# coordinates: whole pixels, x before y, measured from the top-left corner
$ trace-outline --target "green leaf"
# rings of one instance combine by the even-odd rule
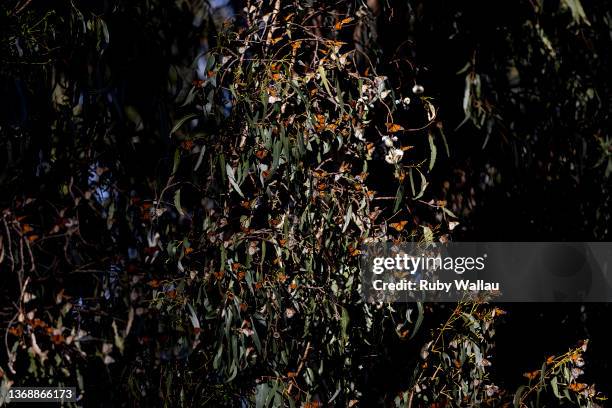
[[[195,310],[191,304],[192,303],[188,303],[187,305],[190,313],[190,320],[194,329],[200,329],[200,323],[196,313]]]
[[[447,157],[450,157],[450,152],[447,140],[444,132],[442,127],[440,127],[439,130],[441,136],[444,144],[445,150]]]
[[[545,361],[542,365],[540,372],[540,379],[539,383],[542,385],[544,385],[545,381],[546,367],[546,363]]]
[[[393,212],[397,211],[399,208],[403,200],[405,188],[403,182],[398,188],[396,193],[396,197],[395,199]]]
[[[179,149],[176,149],[175,151],[173,163],[173,168],[172,172],[173,176],[177,171],[180,164],[180,153]]]
[[[244,198],[244,195],[241,190],[235,179],[235,174],[233,168],[228,164],[226,164],[225,168],[227,177],[229,181],[230,184],[233,188],[240,196]]]
[[[555,397],[561,400],[564,398],[559,392],[558,383],[557,377],[556,376],[552,378],[551,382],[551,386],[553,390]]]
[[[428,185],[428,184],[427,180],[423,174],[420,170],[416,169],[418,172],[420,176],[421,180],[420,190],[418,194],[414,197],[414,199],[418,199],[422,197]]]
[[[198,88],[196,88],[195,86],[191,88],[188,94],[182,104],[181,107],[184,107],[190,104],[194,100],[197,93]],[[178,130],[178,129],[179,128],[175,129]]]
[[[193,113],[185,116],[177,121],[173,127],[170,132],[170,136],[174,133],[179,130],[184,123],[199,116],[198,114]]]
[[[184,216],[184,212],[181,206],[180,189],[179,189],[175,192],[174,197],[174,203],[175,207],[181,216]]]
[[[436,160],[437,153],[437,149],[434,142],[433,136],[430,132],[429,136],[430,156],[429,168],[430,172],[433,168]]]
[[[427,226],[422,226],[425,243],[429,244],[433,243],[434,237],[432,230]]]
[[[344,223],[342,230],[343,234],[347,229],[349,224],[350,224],[352,213],[352,205],[349,205],[345,216]]]
[[[207,54],[206,65],[206,69],[207,71],[212,70],[215,64],[216,60],[216,58],[214,54],[210,53],[211,54]]]
[[[321,82],[322,82],[329,96],[333,98],[333,95],[331,91],[329,82],[326,75],[325,69],[320,65],[318,69],[321,78]]]
[[[523,385],[518,388],[516,392],[513,400],[513,404],[515,408],[521,408],[521,398],[524,393],[527,392],[527,387]]]
[[[267,397],[269,393],[270,389],[267,383],[263,383],[256,386],[255,401],[255,408],[265,408],[267,405],[266,400],[267,402]]]
[[[418,314],[418,316],[414,326],[413,331],[410,337],[410,339],[414,338],[420,327],[421,326],[424,319],[424,310],[423,303],[421,302],[417,302]]]
[[[341,322],[341,332],[342,338],[346,340],[347,338],[347,331],[350,320],[349,314],[346,308],[342,307]]]
[[[448,215],[453,218],[458,218],[452,211],[445,207],[442,207],[443,212],[444,212]]]
[[[253,331],[253,335],[252,336],[254,344],[258,353],[261,353],[262,347],[261,342],[257,333],[257,330],[252,317],[251,318],[251,326]]]
[[[578,24],[582,23],[590,27],[590,23],[587,17],[580,0],[562,0],[562,4],[567,7],[571,10],[572,17],[574,21],[574,24]]]
[[[115,345],[119,351],[123,354],[124,348],[124,339],[119,333],[116,323],[113,319],[112,326],[114,333],[114,341]]]

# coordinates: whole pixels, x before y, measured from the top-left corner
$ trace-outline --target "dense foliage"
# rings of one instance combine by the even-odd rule
[[[478,13],[491,7],[416,1],[394,6],[375,2],[280,2],[213,3],[144,1],[70,2],[59,0],[42,5],[22,0],[0,5],[1,155],[0,271],[5,278],[2,290],[3,347],[0,368],[3,394],[11,385],[77,385],[85,405],[188,406],[481,406],[596,405],[603,398],[594,385],[582,381],[586,340],[567,352],[568,344],[526,367],[521,387],[495,369],[495,324],[507,312],[491,305],[367,304],[358,296],[360,244],[386,240],[427,242],[464,237],[492,238],[486,210],[480,203],[497,203],[499,191],[513,198],[544,184],[544,197],[572,185],[592,199],[568,204],[582,219],[570,225],[593,232],[591,239],[608,237],[608,179],[612,158],[606,131],[609,120],[606,37],[612,21],[608,11],[587,13],[578,0],[555,2],[519,2],[510,13],[477,23]],[[508,216],[508,224],[543,215],[531,206]],[[542,238],[561,231],[546,216],[534,231]]]

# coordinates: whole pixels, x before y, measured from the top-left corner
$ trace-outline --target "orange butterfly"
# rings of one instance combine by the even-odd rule
[[[348,17],[350,18],[345,18],[337,23],[335,25],[335,29],[338,30],[342,29],[343,26],[353,21],[353,18]]]
[[[351,256],[357,256],[361,254],[361,251],[359,249],[355,248],[351,245],[349,245],[348,248],[348,250]]]
[[[268,155],[268,151],[264,149],[259,149],[255,154],[258,159],[263,159]]]
[[[576,392],[580,392],[586,389],[587,388],[587,384],[581,383],[572,383],[567,387],[571,390]]]
[[[389,224],[389,226],[396,230],[396,231],[401,232],[407,224],[409,222],[406,220],[402,221],[401,221],[394,223]]]
[[[391,123],[385,123],[387,128],[387,131],[390,133],[394,133],[400,131],[405,129],[401,126],[402,125]]]

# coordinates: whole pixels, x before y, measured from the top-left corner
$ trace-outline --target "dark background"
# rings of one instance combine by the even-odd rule
[[[377,6],[383,9],[377,17],[378,50],[391,78],[401,78],[395,72],[408,70],[439,108],[439,119],[449,142],[450,158],[440,156],[431,186],[438,199],[446,199],[462,220],[452,239],[470,241],[607,241],[610,237],[610,180],[597,164],[599,152],[594,135],[607,136],[610,128],[610,3],[603,1],[582,1],[590,26],[573,25],[569,12],[559,12],[559,1],[543,1],[538,12],[530,1],[450,1],[436,0]],[[61,201],[56,186],[72,177],[87,184],[88,168],[78,168],[78,151],[96,150],[99,163],[117,169],[107,176],[134,195],[147,195],[147,182],[161,175],[172,154],[167,137],[177,96],[167,93],[167,75],[171,65],[190,65],[194,57],[214,41],[213,28],[193,27],[191,11],[140,1],[136,7],[116,0],[81,4],[84,13],[104,16],[111,38],[110,44],[71,35],[72,24],[57,25],[55,39],[40,38],[47,47],[45,52],[24,49],[25,55],[17,57],[9,38],[18,27],[7,13],[13,7],[3,6],[0,18],[2,49],[0,116],[1,123],[0,207],[9,208],[30,195],[49,202]],[[587,375],[609,396],[612,392],[610,380],[612,332],[608,328],[612,315],[610,304],[511,304],[501,306],[510,311],[497,331],[496,374],[510,386],[518,386],[524,372],[536,369],[547,356],[562,352],[582,339],[590,339]],[[30,64],[53,60],[53,68],[79,84],[73,99],[82,97],[84,120],[96,123],[85,133],[64,126],[48,136],[57,114],[49,102],[51,66]],[[465,83],[463,74],[456,74],[469,62],[482,79],[483,98],[491,112],[490,126],[478,128],[470,121],[455,129],[465,118],[461,106]],[[384,362],[372,372],[372,388],[395,380],[405,358],[415,351],[398,343],[396,362]],[[141,143],[133,144],[134,125],[125,115],[125,106],[135,106],[145,126]],[[537,24],[546,31],[557,53],[552,60],[542,49],[541,39],[525,23]],[[71,13],[67,2],[58,1],[26,10],[37,15],[52,10],[59,15]],[[108,238],[97,233],[102,227],[94,218],[82,227],[83,233],[103,246]],[[116,375],[94,376],[99,367],[91,367],[89,386],[103,395],[111,384],[102,380]],[[119,225],[116,237],[126,249],[137,239]],[[37,169],[50,163],[51,149],[57,149],[53,170],[42,176]],[[54,212],[47,206],[35,209],[42,225],[52,226],[42,219]],[[597,99],[581,102],[587,87],[595,90]],[[508,77],[508,66],[516,67],[521,79]],[[85,297],[87,289],[74,282],[76,292]],[[6,284],[1,292],[13,290]]]

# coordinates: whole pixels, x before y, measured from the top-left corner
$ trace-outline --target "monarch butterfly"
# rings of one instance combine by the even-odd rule
[[[405,129],[401,126],[401,125],[393,123],[385,123],[385,124],[389,133],[394,133],[400,131]]]
[[[150,287],[155,288],[159,287],[160,286],[160,282],[158,280],[154,279],[147,283]]]
[[[401,232],[407,224],[409,222],[406,220],[402,221],[401,221],[394,223],[389,224],[389,226],[396,230],[396,231]]]
[[[353,21],[353,18],[348,17],[350,18],[345,18],[335,24],[335,29],[337,30],[341,30],[344,25],[349,23]]]
[[[268,155],[268,151],[264,149],[259,149],[255,154],[258,159],[263,159]]]
[[[351,245],[349,245],[348,248],[348,250],[351,256],[357,256],[361,254],[361,251],[359,249],[355,248]]]
[[[572,383],[567,387],[571,390],[576,392],[580,392],[586,389],[587,388],[587,384],[581,383]]]
[[[399,337],[403,339],[407,337],[410,332],[408,329],[406,329],[402,330],[399,334]]]
[[[282,37],[279,37],[275,38],[270,38],[272,39],[268,40],[268,44],[274,45],[275,44],[281,40],[282,40]]]

